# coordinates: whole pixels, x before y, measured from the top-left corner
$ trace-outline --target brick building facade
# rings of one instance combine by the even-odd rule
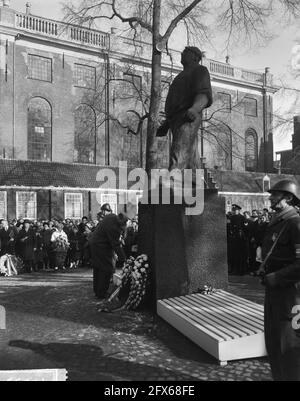
[[[22,196],[38,210],[30,217],[50,217],[52,204],[63,205],[59,217],[69,217],[66,193],[82,193],[73,209],[83,213],[95,215],[100,205],[89,198],[90,189],[97,188],[96,171],[107,166],[118,167],[119,162],[126,161],[130,167],[145,166],[145,126],[135,135],[138,124],[137,115],[142,115],[149,99],[151,48],[149,44],[108,33],[87,29],[32,15],[29,8],[25,14],[11,9],[7,0],[4,6],[0,6],[0,154],[3,160],[11,169],[10,180],[2,176],[0,184],[0,203],[8,217],[18,217],[29,212],[21,208]],[[214,96],[214,105],[205,113],[203,125],[199,133],[199,150],[206,168],[215,171],[246,172],[273,172],[272,113],[273,109],[272,98],[276,90],[272,83],[272,76],[267,68],[263,74],[205,58],[201,61],[210,71]],[[56,170],[55,180],[27,182],[26,187],[21,181],[13,182],[15,165],[21,168],[17,161],[31,161],[32,168],[42,169],[51,178],[53,163],[60,163],[61,170]],[[169,83],[181,69],[179,52],[173,51],[173,65],[167,55],[163,56],[163,69],[162,96],[166,96]],[[157,167],[168,167],[169,138],[157,139]],[[80,166],[94,176],[93,185],[87,186],[83,177],[78,186],[70,185],[71,175],[67,170],[80,170]],[[44,199],[40,194],[31,201],[30,192],[40,192],[44,187]],[[49,198],[54,186],[58,197],[55,202]],[[28,195],[15,195],[17,185]],[[115,192],[110,192],[111,200],[115,199]],[[119,205],[117,210],[125,210]]]
[[[292,137],[292,149],[281,151],[276,152],[276,163],[275,165],[279,172],[289,174],[300,174],[300,115],[294,117],[293,121],[293,125],[294,131]]]

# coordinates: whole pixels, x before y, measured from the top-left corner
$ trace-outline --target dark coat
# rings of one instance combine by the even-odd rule
[[[96,229],[94,231],[89,237],[89,243],[91,254],[91,264],[93,268],[94,278],[94,292],[98,298],[105,298],[109,289],[110,282],[114,267],[113,262],[114,251],[118,256],[118,264],[123,264],[126,258],[120,242],[120,238],[122,231],[119,218],[115,214],[111,214],[104,217],[101,223],[97,225]]]
[[[42,230],[41,234],[42,238],[42,242],[44,250],[45,249],[51,249],[51,239],[53,232],[54,231],[49,229],[47,230]]]
[[[125,238],[125,249],[126,255],[128,258],[132,255],[133,251],[133,246],[137,246],[138,242],[138,231],[136,231],[132,228],[134,227],[129,227],[127,230]]]
[[[271,365],[274,380],[295,380],[300,381],[300,328],[297,329],[293,323],[296,317],[295,305],[300,305],[300,218],[294,208],[289,207],[282,213],[274,217],[267,227],[262,248],[263,258],[265,258],[283,227],[285,227],[271,256],[266,264],[266,271],[265,322],[265,333],[266,345]]]
[[[96,228],[89,238],[89,243],[91,251],[91,257],[92,265],[96,266],[102,263],[104,259],[107,261],[112,259],[114,251],[117,254],[119,263],[124,263],[126,257],[124,251],[121,246],[120,242],[120,238],[122,231],[118,217],[114,214],[111,214],[104,217],[103,221]]]
[[[42,230],[34,230],[35,240],[35,246],[34,246],[36,250],[34,252],[34,259],[35,263],[39,263],[43,261],[44,254],[43,251],[43,241]]]
[[[243,274],[246,272],[247,268],[248,251],[247,244],[247,236],[245,230],[246,229],[244,216],[238,214],[230,217],[230,225],[229,232],[230,234],[228,238],[229,244],[230,256],[229,258],[230,262],[231,272],[235,274]]]
[[[18,243],[18,247],[20,254],[21,258],[25,261],[32,261],[34,258],[34,249],[36,245],[35,234],[33,230],[31,228],[26,232],[24,228],[19,232],[17,239]]]
[[[0,230],[0,256],[4,255],[8,253],[10,254],[14,253],[14,249],[15,239],[17,235],[17,233],[14,227],[8,227],[8,230],[5,230],[4,228]]]
[[[256,221],[254,224],[253,231],[253,236],[257,245],[258,246],[262,246],[263,239],[264,239],[267,228],[269,223]]]

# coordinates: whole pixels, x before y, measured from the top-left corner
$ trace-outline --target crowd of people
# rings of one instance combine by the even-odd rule
[[[229,274],[236,275],[244,275],[246,274],[255,275],[262,261],[261,250],[262,243],[266,230],[274,212],[274,211],[265,208],[261,210],[255,210],[242,212],[242,208],[238,205],[234,204],[232,207],[232,211],[227,214],[228,262]]]
[[[80,221],[75,221],[68,219],[60,221],[54,219],[49,221],[31,221],[23,219],[9,221],[5,220],[0,220],[0,257],[7,255],[15,255],[20,261],[22,265],[22,271],[29,273],[42,270],[54,271],[72,269],[91,266],[91,255],[89,241],[91,235],[107,214],[112,214],[112,210],[109,204],[104,204],[97,216],[97,221],[84,216]],[[137,256],[137,243],[138,221],[137,217],[128,220],[126,228],[120,239],[122,243],[126,257]]]
[[[79,221],[68,219],[60,221],[54,219],[49,221],[31,221],[22,219],[9,221],[0,219],[0,257],[8,254],[17,256],[22,262],[24,272],[29,273],[33,271],[46,270],[54,271],[58,270],[75,269],[79,267],[91,267],[91,255],[89,243],[89,238],[106,215],[112,214],[112,210],[109,204],[104,204],[97,216],[97,221],[84,217]],[[255,275],[261,263],[261,247],[267,226],[271,219],[273,212],[267,209],[242,212],[242,208],[238,205],[234,204],[231,212],[227,213],[227,230],[228,262],[229,274],[236,275],[250,274]],[[129,219],[125,231],[121,236],[120,240],[127,259],[131,256],[138,257],[137,245],[138,241],[138,216],[133,219]]]

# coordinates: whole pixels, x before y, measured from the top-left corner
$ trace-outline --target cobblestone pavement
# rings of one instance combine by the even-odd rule
[[[0,370],[62,368],[67,369],[69,380],[114,381],[152,380],[157,381],[198,381],[205,380],[228,381],[264,381],[271,380],[269,365],[266,358],[260,358],[230,362],[225,368],[218,365],[217,361],[162,320],[148,311],[136,312],[120,311],[110,314],[97,312],[97,302],[93,296],[90,270],[80,270],[72,273],[37,273],[10,278],[0,277],[0,304],[5,306],[7,314],[7,331],[0,331]],[[244,297],[261,303],[263,299],[263,291],[255,278],[248,277],[231,277],[229,290]]]

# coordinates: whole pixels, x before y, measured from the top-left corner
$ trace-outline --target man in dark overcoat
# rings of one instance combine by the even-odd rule
[[[33,268],[34,254],[34,250],[36,245],[35,240],[35,234],[31,226],[31,223],[27,220],[25,220],[24,225],[24,226],[19,233],[17,239],[19,246],[20,257],[21,257],[24,263],[24,268],[27,273],[31,273]]]
[[[91,253],[91,262],[93,269],[93,277],[94,291],[97,298],[101,299],[106,298],[114,268],[113,263],[114,252],[118,255],[118,263],[120,267],[123,265],[126,259],[125,254],[120,242],[120,236],[125,229],[128,218],[122,214],[117,215],[113,214],[109,214],[103,218],[101,224],[98,224],[96,228],[89,238],[89,242]]]
[[[271,206],[275,213],[266,230],[262,246],[262,255],[265,262],[265,276],[262,282],[266,285],[265,300],[265,337],[267,350],[269,357],[274,381],[300,381],[300,217],[293,206],[300,201],[300,192],[297,184],[289,180],[282,180],[273,186],[270,191]],[[275,242],[275,246],[271,255],[267,257]]]
[[[231,273],[237,275],[242,275],[246,273],[247,267],[247,247],[245,231],[245,217],[240,214],[241,208],[239,205],[233,204],[232,207],[232,213],[230,217],[231,233],[229,240],[231,244]]]
[[[87,249],[88,245],[87,234],[87,230],[88,218],[84,215],[81,222],[78,226],[78,240],[80,252],[80,262],[82,267],[85,267],[88,263],[88,251]]]
[[[17,233],[16,229],[8,224],[8,221],[4,219],[0,221],[0,257],[6,254],[14,254],[15,252],[15,240]]]

